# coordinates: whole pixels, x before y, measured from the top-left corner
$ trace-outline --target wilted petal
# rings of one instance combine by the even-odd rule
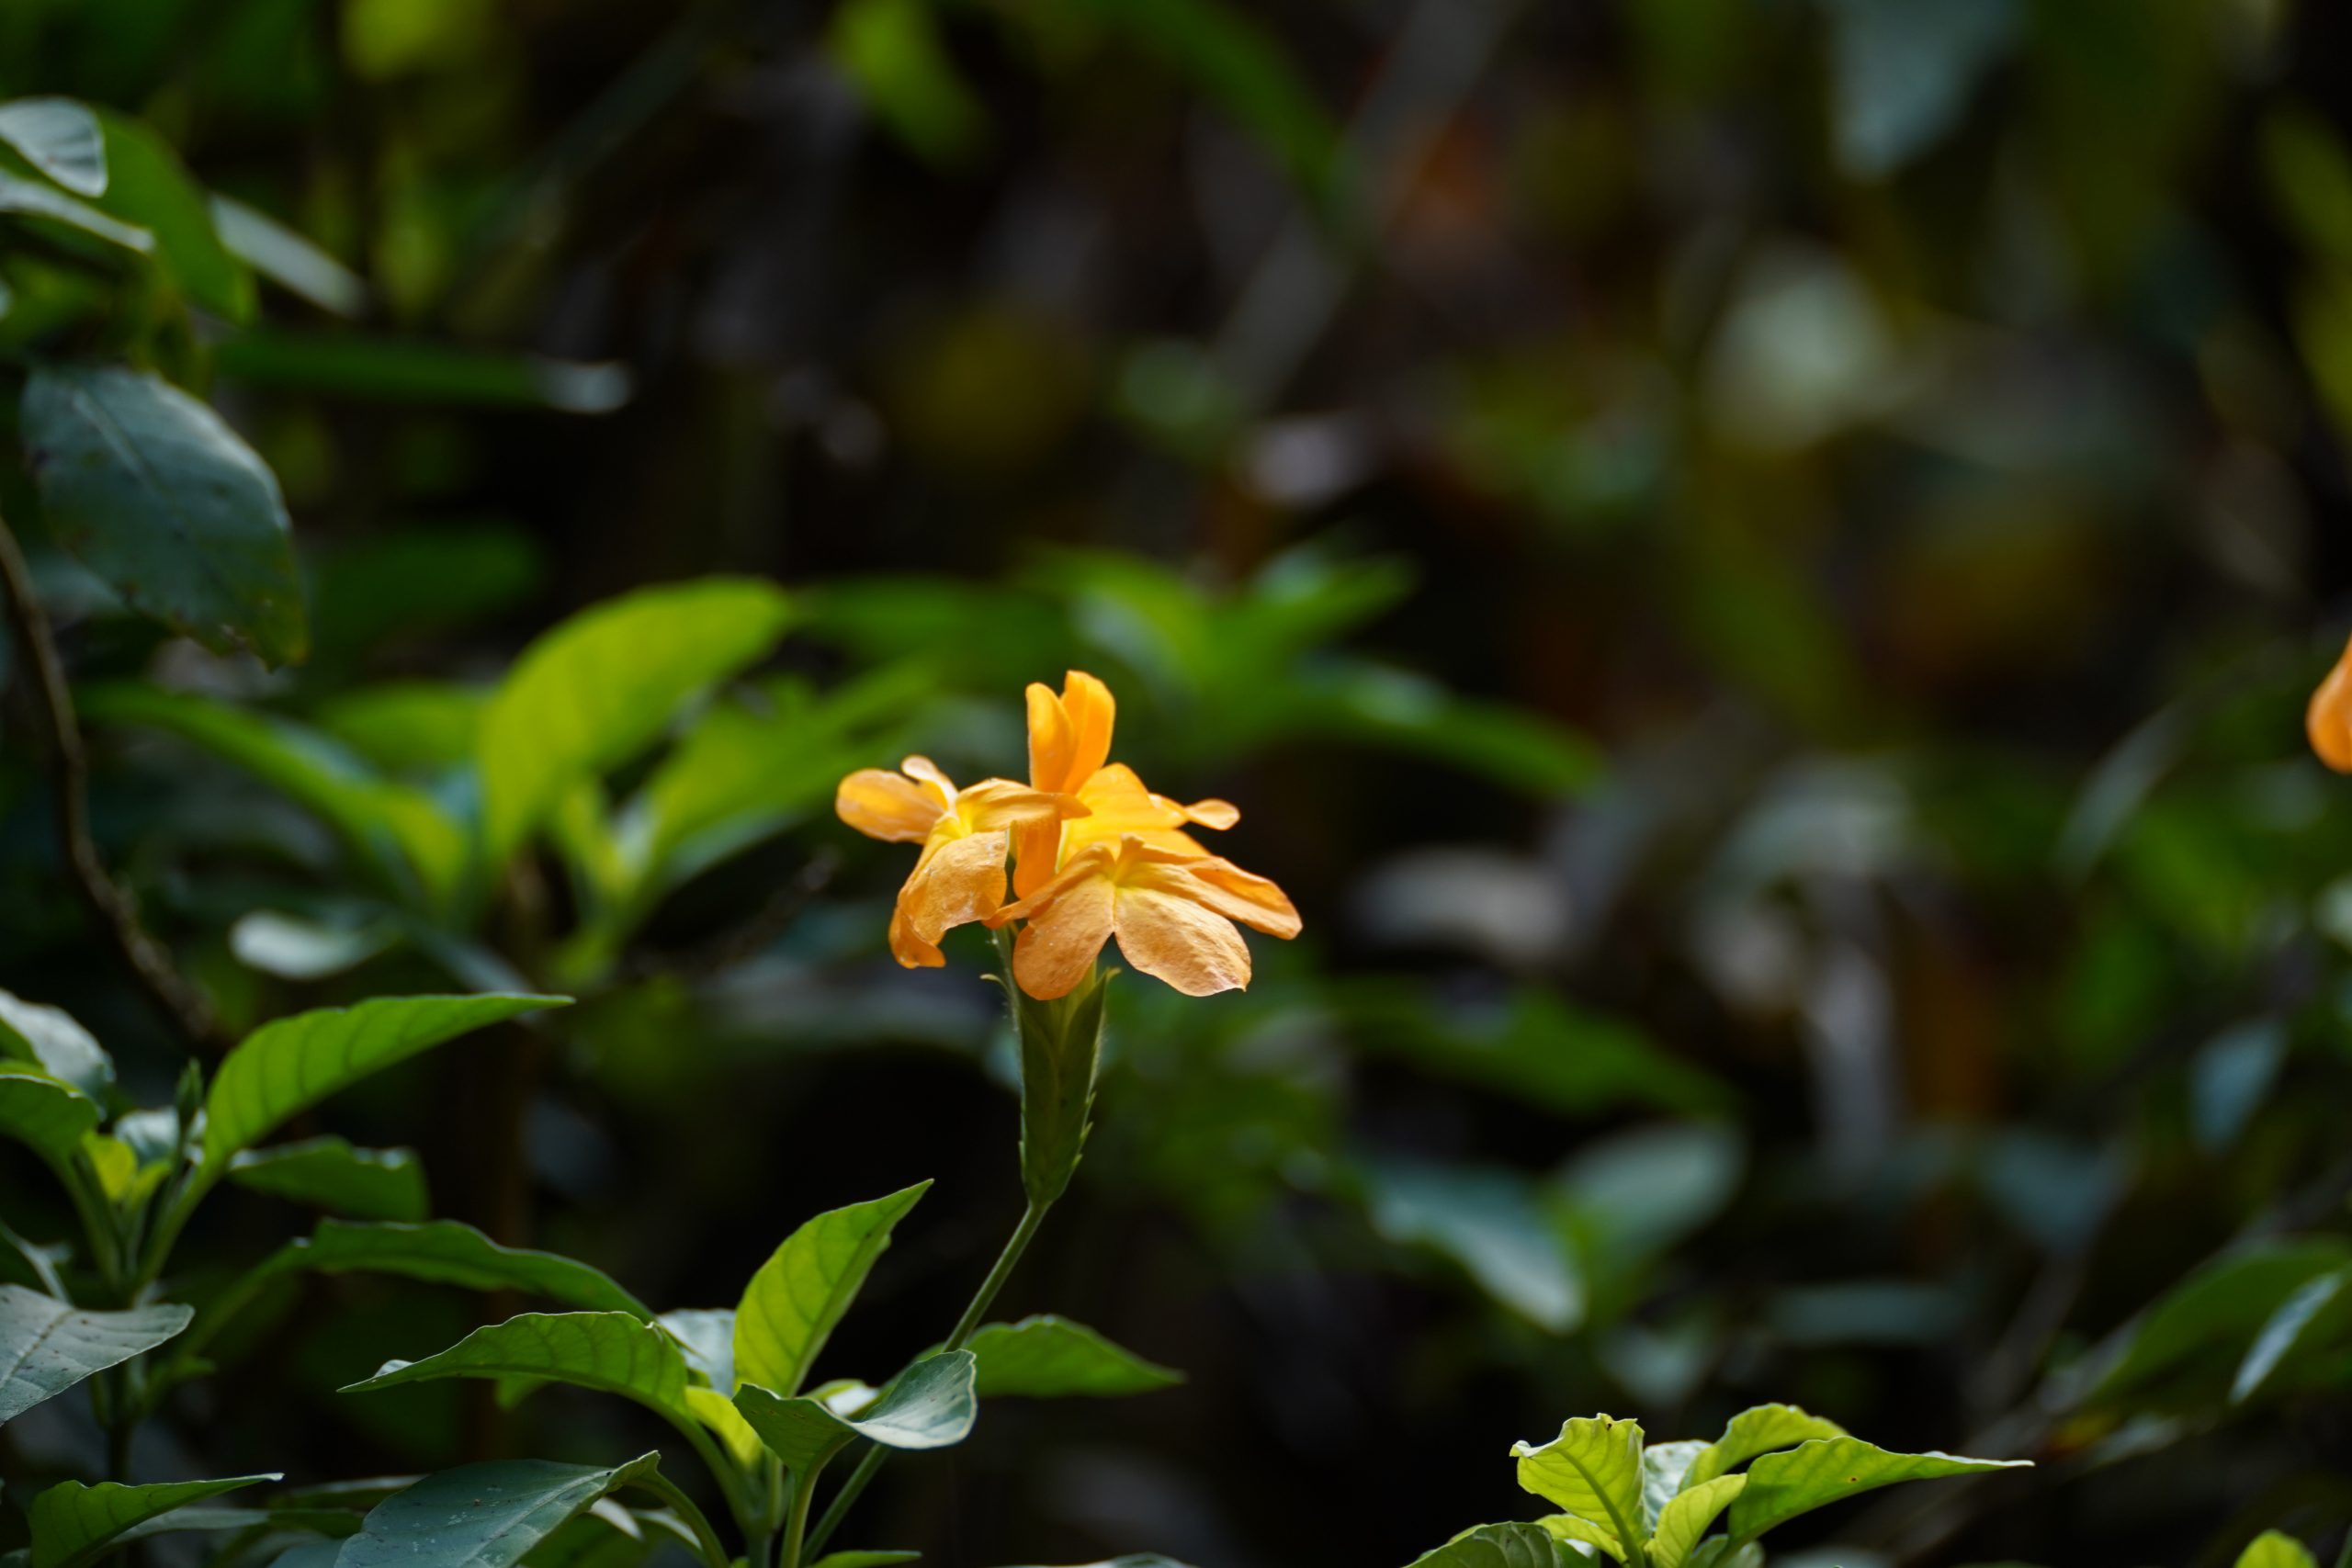
[[[1158,977],[1185,995],[1199,997],[1246,987],[1250,976],[1250,961],[1245,942],[1231,920],[1180,894],[1148,886],[1128,886],[1117,889],[1115,922],[1119,949],[1137,971]]]
[[[1095,868],[1087,868],[1063,885],[1059,878],[1052,898],[1039,900],[1015,943],[1013,975],[1023,991],[1038,1000],[1050,1000],[1068,994],[1081,982],[1113,930],[1115,889]]]
[[[1008,833],[999,830],[947,839],[930,845],[900,893],[899,905],[915,936],[933,945],[946,931],[962,924],[991,917],[1003,905],[1006,887],[1003,864],[1009,843]]]
[[[944,810],[944,804],[910,778],[880,769],[863,769],[842,779],[837,790],[836,811],[842,821],[868,836],[888,841],[922,841]]]
[[[1285,941],[1296,936],[1301,929],[1301,919],[1290,898],[1272,880],[1244,871],[1220,857],[1209,857],[1179,864],[1149,868],[1137,874],[1140,883],[1167,891],[1170,896],[1189,898],[1225,917]]]

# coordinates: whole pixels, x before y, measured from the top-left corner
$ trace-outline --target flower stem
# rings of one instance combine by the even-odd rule
[[[944,1347],[942,1352],[963,1349],[1039,1229],[1051,1203],[1032,1201],[991,1269],[975,1293]],[[843,1483],[808,1536],[806,1551],[812,1555],[820,1551],[891,1451],[876,1444],[869,1447],[855,1469]],[[805,1507],[806,1497],[796,1499],[796,1507]],[[797,1568],[797,1562],[788,1559],[785,1568]]]
[[[707,1517],[684,1493],[657,1470],[650,1470],[633,1479],[631,1483],[655,1494],[670,1506],[688,1526],[695,1535],[709,1568],[730,1568],[731,1559]]]

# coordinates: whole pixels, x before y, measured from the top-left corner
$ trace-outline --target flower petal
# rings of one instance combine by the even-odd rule
[[[1026,687],[1031,782],[1035,788],[1072,795],[1107,761],[1115,715],[1115,701],[1103,682],[1081,671],[1067,671],[1063,692],[1058,696],[1040,682]]]
[[[837,790],[836,811],[842,820],[867,836],[888,841],[920,841],[926,838],[945,807],[915,781],[900,774],[878,769],[862,769],[843,777]]]
[[[2306,714],[2307,736],[2314,752],[2328,768],[2339,773],[2352,773],[2352,642],[2347,642],[2346,649],[2310,699]]]
[[[1035,919],[1043,914],[1056,899],[1085,881],[1103,876],[1115,853],[1109,845],[1094,844],[1074,854],[1059,872],[1040,887],[996,911],[985,922],[992,929],[1000,928],[1014,919]]]
[[[1217,830],[1228,829],[1238,823],[1240,815],[1237,807],[1228,802],[1216,798],[1207,798],[1186,805],[1163,796],[1154,796],[1158,801],[1196,825]]]
[[[1064,817],[1086,816],[1088,808],[1075,797],[1039,791],[1008,779],[985,779],[958,794],[955,810],[969,830],[985,830],[1031,821],[1057,822]]]
[[[935,944],[946,930],[995,915],[1005,900],[1004,861],[1009,845],[1009,834],[1000,830],[958,837],[930,844],[901,891],[898,906],[912,932],[924,942]]]
[[[1251,972],[1248,948],[1234,924],[1225,917],[1177,893],[1152,886],[1130,885],[1116,889],[1115,929],[1120,950],[1136,970],[1160,979],[1185,995],[1198,997],[1247,987]]]
[[[894,956],[901,965],[910,968],[944,966],[944,954],[937,945],[924,941],[910,929],[904,908],[894,908],[888,930],[889,946]]]
[[[1014,944],[1014,976],[1023,991],[1038,1000],[1051,1000],[1068,994],[1082,981],[1113,930],[1115,889],[1097,870],[1085,871],[1057,889],[1056,896],[1030,917]]]
[[[1247,872],[1220,857],[1211,856],[1182,863],[1144,864],[1130,874],[1136,884],[1192,900],[1227,918],[1286,941],[1298,935],[1303,922],[1290,898],[1272,880]]]
[[[940,810],[949,809],[958,794],[952,782],[935,763],[926,756],[915,754],[902,760],[901,768],[906,774],[921,783],[930,792],[934,793]]]
[[[1017,897],[1024,900],[1035,895],[1055,877],[1064,829],[1059,820],[1024,821],[1014,829],[1013,890]]]
[[[1043,682],[1031,682],[1025,687],[1030,779],[1034,787],[1054,790],[1067,773],[1074,750],[1072,728],[1061,699]]]

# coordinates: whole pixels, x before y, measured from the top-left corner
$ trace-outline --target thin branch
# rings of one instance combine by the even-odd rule
[[[91,833],[87,796],[87,762],[68,686],[47,615],[35,592],[29,570],[14,533],[0,521],[0,591],[7,601],[14,648],[48,740],[53,810],[62,853],[80,897],[156,1009],[193,1043],[218,1047],[226,1043],[207,998],[178,971],[167,951],[143,929],[134,899],[108,874]]]

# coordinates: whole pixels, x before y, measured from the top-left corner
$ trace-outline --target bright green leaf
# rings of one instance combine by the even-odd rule
[[[50,1487],[34,1498],[28,1511],[32,1540],[32,1568],[80,1568],[127,1531],[183,1506],[245,1486],[283,1478],[279,1472],[230,1478],[142,1485],[125,1485],[110,1482],[89,1486],[72,1479]]]
[[[510,1568],[538,1542],[601,1498],[656,1470],[661,1455],[651,1452],[621,1466],[600,1468],[524,1459],[465,1465],[427,1477],[382,1503],[368,1514],[362,1532],[343,1544],[335,1559],[338,1568]]]
[[[977,1358],[977,1393],[981,1399],[1012,1395],[1035,1397],[1115,1396],[1148,1393],[1182,1383],[1182,1374],[1147,1360],[1108,1340],[1084,1325],[1049,1314],[1038,1314],[1013,1323],[986,1324],[972,1335],[967,1347]]]
[[[192,1314],[184,1304],[165,1303],[117,1312],[87,1311],[19,1286],[0,1285],[0,1423],[6,1422],[98,1371],[110,1368],[167,1341],[187,1325]]]
[[[926,1180],[879,1199],[828,1212],[808,1221],[787,1237],[752,1277],[736,1310],[734,1370],[741,1382],[759,1385],[786,1397],[797,1393],[814,1359],[854,1297],[898,1223],[931,1186]]]
[[[1616,1534],[1606,1526],[1573,1515],[1555,1515],[1535,1521],[1554,1540],[1592,1548],[1594,1552],[1580,1555],[1601,1555],[1621,1562],[1624,1562],[1624,1550]]]
[[[314,1205],[354,1219],[419,1222],[429,1213],[429,1199],[424,1168],[412,1149],[359,1149],[340,1137],[325,1136],[236,1155],[230,1165],[230,1180],[249,1190]]]
[[[631,1398],[674,1420],[692,1419],[684,1398],[688,1374],[683,1352],[673,1337],[646,1320],[623,1312],[578,1312],[562,1314],[527,1314],[477,1329],[450,1348],[416,1361],[390,1360],[374,1376],[345,1387],[342,1392],[362,1392],[450,1377],[523,1379],[557,1382]]]
[[[22,396],[21,422],[28,464],[56,539],[132,606],[220,653],[248,648],[273,665],[300,660],[308,649],[308,632],[287,511],[271,470],[210,408],[154,375],[118,366],[44,364],[34,367]]]
[[[1681,1483],[1685,1488],[1703,1484],[1764,1453],[1813,1439],[1846,1436],[1843,1427],[1786,1404],[1768,1404],[1740,1412],[1728,1422],[1723,1435],[1693,1458]]]
[[[2278,1530],[2266,1530],[2250,1542],[2236,1560],[2234,1568],[2318,1568],[2312,1553],[2297,1540]]]
[[[1736,1473],[1718,1476],[1686,1489],[1669,1500],[1659,1514],[1650,1547],[1650,1568],[1679,1568],[1715,1518],[1739,1496],[1748,1483],[1747,1474]]]
[[[1645,1520],[1653,1533],[1663,1507],[1682,1487],[1692,1461],[1709,1446],[1703,1439],[1697,1439],[1646,1445],[1643,1454],[1643,1501]]]
[[[974,1355],[967,1349],[929,1357],[908,1369],[874,1402],[852,1415],[839,1415],[817,1398],[782,1398],[763,1387],[746,1385],[735,1395],[735,1405],[766,1447],[797,1474],[808,1478],[842,1447],[861,1437],[887,1448],[921,1451],[953,1445],[967,1436],[978,1416]]]
[[[1548,1499],[1567,1512],[1608,1531],[1621,1545],[1614,1554],[1623,1561],[1644,1540],[1642,1503],[1644,1433],[1638,1423],[1604,1416],[1570,1418],[1555,1439],[1540,1447],[1520,1441],[1510,1450],[1518,1461],[1518,1480],[1522,1488]]]
[[[1817,1507],[1888,1484],[2025,1467],[2030,1461],[1972,1459],[1932,1451],[1916,1454],[1894,1453],[1849,1436],[1809,1440],[1793,1449],[1762,1455],[1749,1469],[1747,1485],[1731,1506],[1730,1531],[1733,1540],[1745,1543],[1789,1519]]]

